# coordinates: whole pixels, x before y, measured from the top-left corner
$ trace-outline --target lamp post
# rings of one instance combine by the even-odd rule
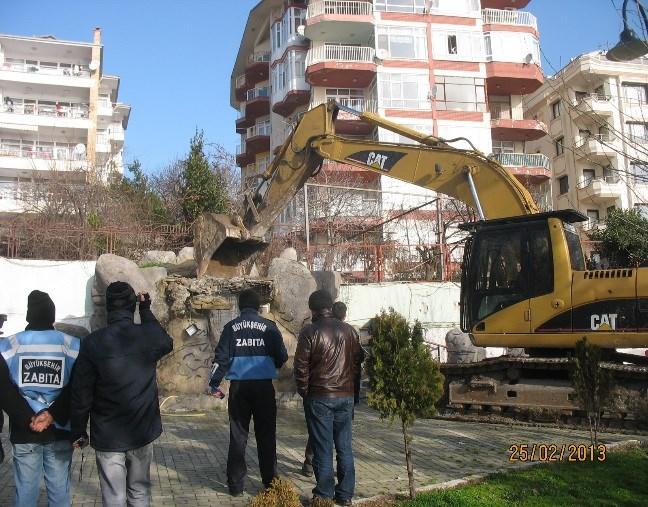
[[[624,28],[620,35],[620,41],[612,49],[607,52],[606,57],[608,60],[618,62],[630,61],[645,55],[648,53],[648,41],[638,38],[635,32],[629,26],[627,16],[627,12],[628,0],[624,0],[622,9]],[[648,15],[640,0],[634,0],[637,6],[640,16],[641,21],[645,29],[648,30]]]

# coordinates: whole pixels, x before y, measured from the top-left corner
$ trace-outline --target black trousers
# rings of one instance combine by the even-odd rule
[[[254,417],[254,430],[261,476],[264,486],[268,487],[277,474],[276,439],[276,416],[277,412],[274,387],[271,380],[251,380],[247,381],[232,381],[230,385],[228,408],[230,424],[230,437],[227,468],[227,478],[230,491],[235,492],[242,491],[247,470],[245,454],[249,432],[250,419]]]

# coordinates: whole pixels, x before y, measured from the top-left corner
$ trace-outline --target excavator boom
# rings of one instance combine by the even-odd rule
[[[335,120],[341,106],[332,101],[307,111],[292,133],[286,140],[270,167],[261,176],[261,180],[255,191],[245,195],[243,212],[239,218],[220,215],[205,215],[197,223],[195,233],[196,257],[198,261],[198,274],[210,273],[221,276],[235,274],[243,262],[266,245],[266,234],[277,217],[295,195],[319,169],[324,159],[351,165],[436,191],[457,199],[472,207],[481,219],[490,219],[537,213],[537,206],[523,185],[498,163],[478,151],[455,148],[442,139],[425,135],[370,113],[363,113],[344,108],[347,113],[356,114],[365,122],[409,138],[420,144],[389,143],[367,140],[350,140],[335,134]]]

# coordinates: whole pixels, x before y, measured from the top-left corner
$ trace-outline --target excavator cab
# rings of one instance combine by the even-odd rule
[[[561,285],[565,279],[571,280],[571,272],[585,270],[584,258],[578,235],[572,224],[588,218],[573,209],[553,212],[491,220],[485,220],[461,225],[463,229],[471,234],[465,248],[463,264],[461,303],[461,318],[462,330],[471,334],[476,343],[481,344],[494,334],[499,335],[496,341],[501,342],[501,335],[509,335],[513,341],[516,335],[523,335],[533,332],[533,322],[539,318],[546,318],[545,312],[563,308],[571,296],[571,284]],[[533,311],[534,303],[546,298],[555,299],[542,306],[541,315]]]

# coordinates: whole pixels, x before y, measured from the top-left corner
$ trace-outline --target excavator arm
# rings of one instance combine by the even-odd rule
[[[290,136],[286,140],[270,167],[261,175],[260,182],[255,191],[245,195],[242,215],[232,217],[210,214],[203,215],[196,223],[194,243],[199,275],[206,273],[221,275],[234,274],[243,262],[266,245],[265,236],[277,217],[295,195],[318,171],[324,159],[355,166],[441,193],[462,201],[476,210],[480,219],[494,219],[536,213],[538,209],[531,196],[520,182],[498,163],[478,151],[455,148],[448,143],[462,139],[448,141],[401,126],[371,113],[356,112],[330,101],[306,112]],[[367,140],[353,140],[335,135],[335,120],[341,109],[370,124],[412,139],[420,144],[389,143]]]

